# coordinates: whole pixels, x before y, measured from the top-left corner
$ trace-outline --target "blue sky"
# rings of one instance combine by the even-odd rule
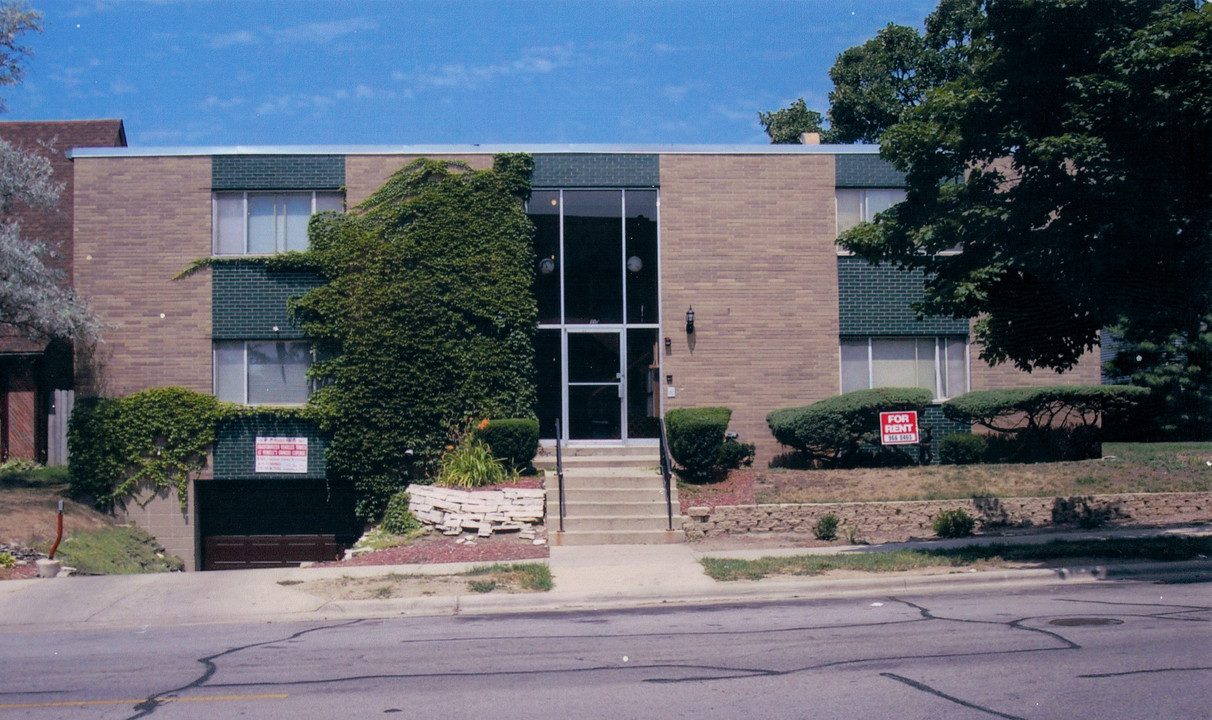
[[[23,39],[34,51],[22,86],[0,89],[8,108],[2,120],[122,118],[132,147],[173,146],[507,143],[765,143],[756,112],[780,108],[803,95],[811,107],[824,111],[831,86],[827,73],[838,53],[869,38],[890,21],[920,27],[936,0],[696,0],[562,1],[301,0],[29,0],[44,15],[45,31]]]

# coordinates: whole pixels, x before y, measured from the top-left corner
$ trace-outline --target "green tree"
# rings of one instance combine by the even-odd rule
[[[759,112],[759,121],[770,138],[772,144],[799,144],[803,133],[822,132],[822,117],[820,113],[807,108],[804,99],[800,98],[786,108],[770,112]]]
[[[952,49],[969,58],[969,69],[935,87],[881,136],[881,155],[907,175],[907,200],[881,216],[879,224],[861,224],[839,239],[842,246],[869,260],[927,270],[925,313],[975,318],[983,358],[993,363],[1010,361],[1020,368],[1067,369],[1098,343],[1100,329],[1120,322],[1138,339],[1197,338],[1212,306],[1212,7],[1185,0],[988,0],[980,26],[951,34],[971,40]]]
[[[96,337],[101,326],[73,291],[63,285],[64,274],[47,266],[46,260],[51,251],[45,244],[22,236],[18,214],[24,210],[48,211],[58,203],[63,184],[54,181],[52,167],[47,158],[35,151],[22,150],[0,139],[0,326],[9,332],[40,340]],[[41,14],[20,2],[0,3],[0,85],[13,85],[22,81],[24,61],[31,51],[17,42],[25,32],[41,30]],[[0,98],[0,112],[5,108]]]
[[[369,521],[382,513],[388,499],[409,481],[432,472],[443,450],[475,419],[532,416],[535,399],[533,344],[537,312],[531,289],[533,278],[532,226],[522,206],[533,162],[528,156],[498,155],[492,171],[476,171],[462,163],[419,159],[401,170],[350,214],[322,213],[311,220],[309,252],[283,256],[273,264],[288,267],[310,267],[328,282],[292,302],[292,308],[321,360],[312,366],[312,374],[329,382],[310,398],[324,427],[334,435],[326,456],[330,478],[353,482],[358,494],[358,516]]]
[[[1150,390],[1150,398],[1124,417],[1114,418],[1109,431],[1127,439],[1203,440],[1212,438],[1212,314],[1204,317],[1199,333],[1194,338],[1176,334],[1165,337],[1139,337],[1123,327],[1112,329],[1112,336],[1118,340],[1116,354],[1105,366],[1105,370],[1119,382],[1127,382]]]
[[[926,18],[924,34],[910,27],[890,23],[871,39],[840,54],[829,71],[834,87],[829,96],[829,130],[820,131],[821,115],[807,109],[802,98],[788,108],[770,113],[758,113],[773,143],[799,143],[799,132],[823,132],[823,141],[842,143],[877,143],[882,133],[901,119],[908,110],[921,104],[929,90],[966,73],[973,58],[973,42],[984,30],[981,0],[942,0],[935,11]]]

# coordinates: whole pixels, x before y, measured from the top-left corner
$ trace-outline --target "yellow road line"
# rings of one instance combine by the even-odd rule
[[[58,701],[35,703],[7,704],[0,704],[0,710],[13,709],[28,709],[62,707],[77,707],[111,705],[135,705],[146,702],[147,698],[135,699],[98,700],[78,701]],[[289,694],[259,694],[255,695],[236,695],[158,698],[155,702],[164,703],[245,701],[250,700],[286,699]]]

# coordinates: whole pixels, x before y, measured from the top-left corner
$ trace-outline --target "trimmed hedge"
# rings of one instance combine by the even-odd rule
[[[890,411],[917,411],[920,415],[933,398],[932,391],[920,388],[877,388],[851,392],[827,398],[808,406],[785,408],[773,411],[767,415],[767,421],[777,441],[803,453],[811,459],[826,465],[838,465],[858,461],[864,445],[880,448],[879,413]]]
[[[723,407],[701,407],[670,410],[665,416],[670,452],[674,460],[683,470],[684,477],[697,478],[707,477],[716,467],[720,459],[720,450],[725,441],[725,435],[731,415],[731,410]]]
[[[536,419],[510,418],[504,419],[490,420],[486,426],[475,429],[474,435],[484,441],[490,448],[493,456],[502,461],[510,471],[521,471],[526,470],[537,453],[539,445],[539,423]]]
[[[1063,425],[1089,427],[1096,426],[1101,415],[1108,413],[1124,413],[1147,397],[1149,393],[1147,389],[1134,386],[1117,385],[1113,386],[1095,385],[1091,386],[1055,386],[977,391],[971,391],[943,403],[944,414],[950,419],[980,425],[998,432],[1015,433],[1028,429]]]
[[[1106,414],[1123,415],[1148,396],[1148,389],[1132,386],[1100,386],[1056,386],[968,392],[943,404],[944,414],[951,419],[983,426],[1000,434],[988,437],[988,450],[984,455],[985,462],[1047,462],[1095,458],[1101,456],[1101,437],[1100,418]]]

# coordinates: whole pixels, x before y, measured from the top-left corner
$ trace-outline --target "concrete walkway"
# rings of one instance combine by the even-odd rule
[[[390,574],[452,574],[471,569],[472,564],[298,568],[121,576],[77,577],[0,582],[0,632],[218,623],[313,621],[342,618],[618,609],[716,603],[772,601],[806,598],[1017,586],[1023,584],[1097,582],[1112,577],[1194,573],[1212,578],[1212,559],[1177,563],[1139,563],[1040,569],[879,574],[843,578],[829,577],[770,578],[762,581],[716,582],[705,575],[698,560],[706,556],[754,559],[761,556],[854,553],[909,547],[940,547],[971,544],[1045,542],[1052,540],[1155,536],[1165,534],[1212,534],[1212,526],[1169,530],[1116,530],[874,546],[754,549],[701,552],[692,544],[553,547],[549,561],[555,588],[547,593],[505,594],[494,593],[330,602],[300,590],[298,582],[346,577],[382,577]]]

